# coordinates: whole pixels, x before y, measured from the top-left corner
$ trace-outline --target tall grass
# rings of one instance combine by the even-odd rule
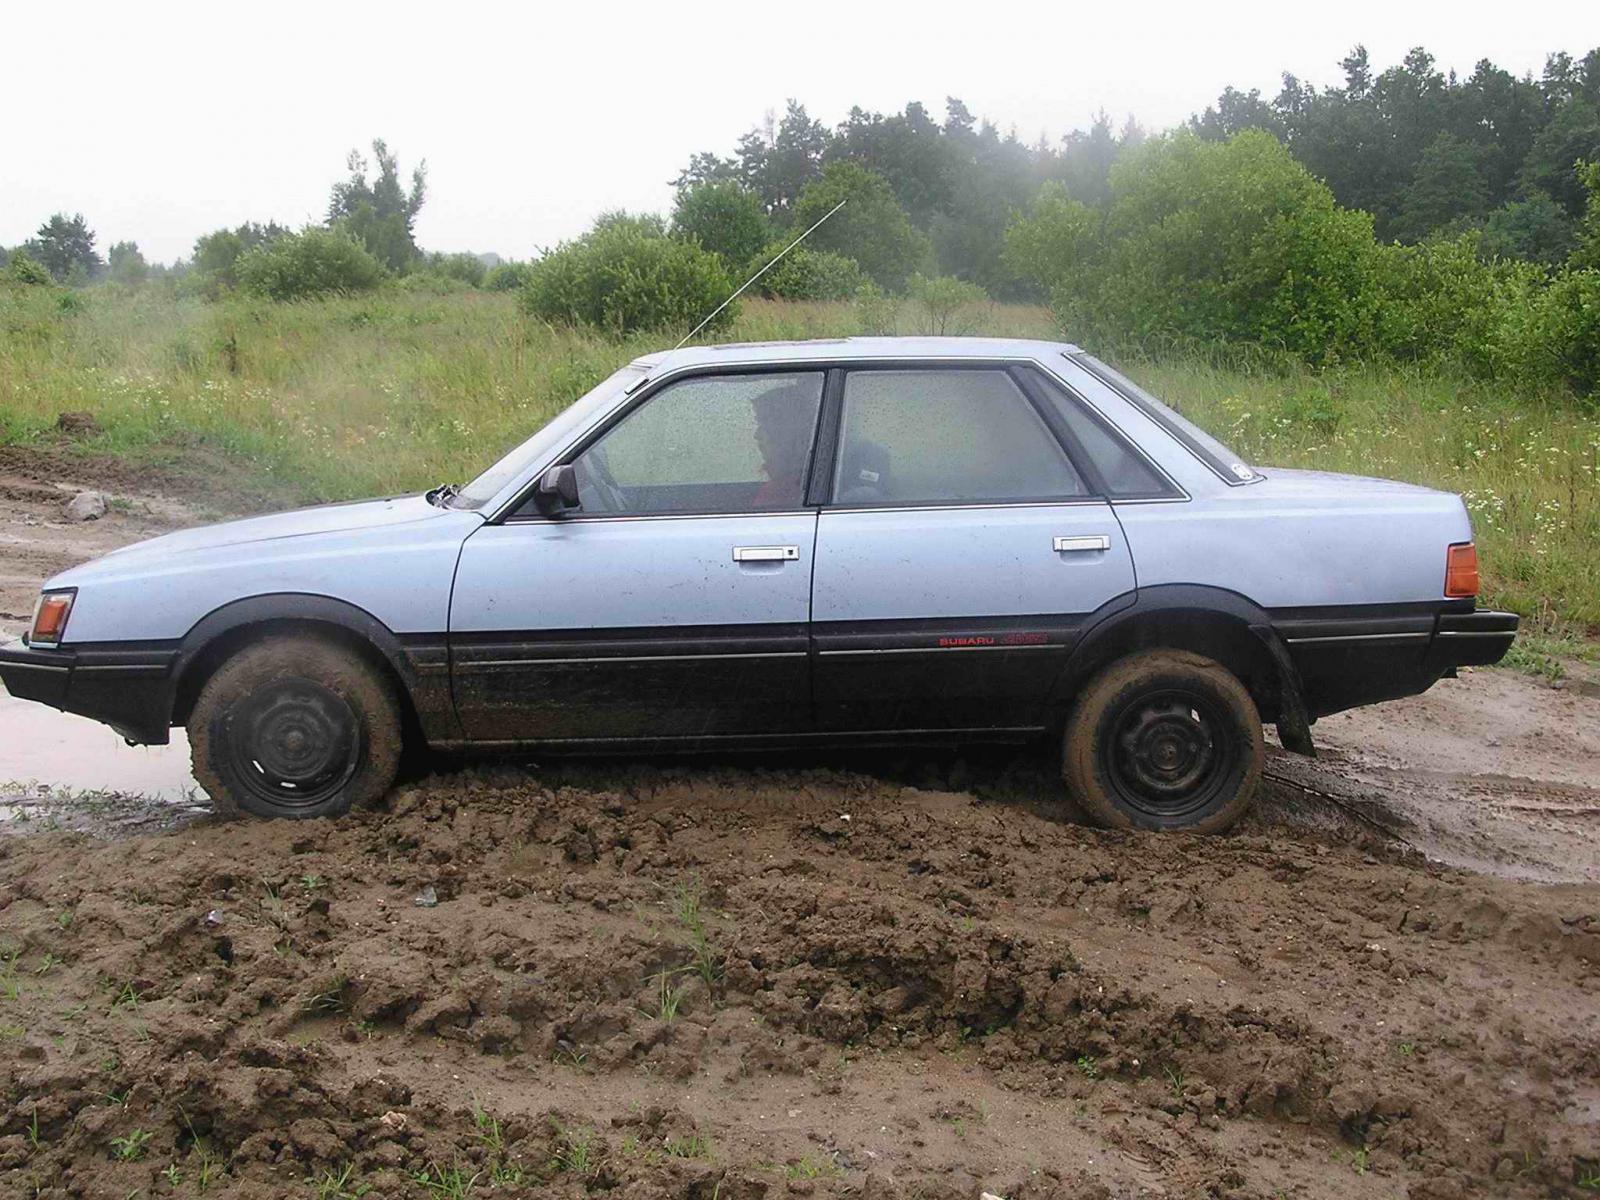
[[[621,363],[673,340],[643,336],[620,342],[529,321],[504,294],[427,295],[398,293],[290,304],[179,299],[155,289],[77,293],[65,305],[54,290],[0,288],[0,444],[48,440],[60,412],[79,410],[94,414],[103,432],[76,445],[88,452],[163,460],[203,445],[256,478],[275,478],[283,492],[308,502],[399,492],[470,477]],[[1391,369],[1346,368],[1329,374],[1278,364],[1215,364],[1193,354],[1119,364],[1254,462],[1384,475],[1461,492],[1472,510],[1484,559],[1487,601],[1513,608],[1547,628],[1600,626],[1600,420],[1559,397],[1519,396],[1463,379]],[[835,337],[883,326],[885,315],[834,303],[745,303],[728,340]],[[966,331],[1055,337],[1046,310],[998,304],[968,314]],[[915,331],[919,318],[909,309],[888,318],[902,331]]]

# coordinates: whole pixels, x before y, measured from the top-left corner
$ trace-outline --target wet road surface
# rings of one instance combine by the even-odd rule
[[[0,686],[0,803],[8,793],[24,790],[31,784],[42,784],[57,792],[105,792],[178,802],[199,790],[190,772],[188,747],[183,729],[174,729],[169,746],[130,746],[106,725],[12,697]]]

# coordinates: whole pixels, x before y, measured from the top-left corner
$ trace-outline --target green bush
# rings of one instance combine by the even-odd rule
[[[481,286],[486,290],[495,292],[514,291],[520,288],[526,281],[528,264],[517,262],[502,262],[487,270]]]
[[[1530,340],[1536,331],[1522,319],[1546,279],[1541,267],[1517,260],[1482,261],[1475,234],[1466,234],[1453,239],[1429,241],[1415,246],[1379,246],[1374,260],[1381,302],[1374,326],[1373,350],[1382,357],[1429,364],[1456,363],[1481,376],[1492,376],[1510,371],[1550,376],[1548,364],[1541,369],[1537,361],[1541,354]]]
[[[833,301],[851,299],[867,279],[858,263],[846,256],[826,251],[812,250],[801,244],[758,280],[757,289],[761,294],[778,299],[813,301]],[[778,254],[784,246],[775,242],[763,252],[752,266],[752,272]]]
[[[1207,142],[1186,131],[1152,140],[1117,163],[1110,175],[1111,196],[1099,269],[1065,277],[1056,290],[1079,303],[1094,324],[1141,336],[1248,340],[1281,347],[1315,364],[1358,353],[1368,345],[1379,297],[1374,274],[1375,243],[1371,215],[1339,208],[1327,187],[1309,174],[1273,136],[1254,129],[1223,143]]]
[[[811,235],[805,246],[814,251],[831,251],[853,259],[875,283],[891,291],[902,291],[909,277],[932,258],[928,239],[914,228],[886,179],[854,162],[838,161],[826,166],[820,176],[805,187],[794,207],[793,226],[795,234],[808,228],[842,201],[849,202]]]
[[[446,295],[472,291],[472,285],[458,277],[431,269],[410,272],[399,279],[397,286],[404,291],[417,294]]]
[[[1600,269],[1600,162],[1578,162],[1576,166],[1576,173],[1586,192],[1586,207],[1582,218],[1575,232],[1575,244],[1570,261],[1572,266]]]
[[[1006,230],[1001,260],[1010,276],[1040,296],[1049,296],[1060,288],[1072,294],[1087,287],[1087,279],[1098,271],[1097,261],[1102,249],[1102,213],[1072,198],[1060,183],[1047,183],[1040,189],[1025,215],[1018,216]]]
[[[26,286],[50,286],[55,282],[48,270],[24,251],[18,250],[12,253],[5,268],[4,278],[11,283]]]
[[[756,195],[732,180],[702,183],[680,189],[676,199],[672,221],[673,234],[696,242],[704,248],[720,255],[731,270],[740,269],[760,254],[770,235],[769,224]]]
[[[949,276],[928,277],[917,273],[909,281],[907,291],[921,318],[919,332],[932,335],[971,333],[973,319],[979,306],[989,303],[990,297],[980,285]]]
[[[854,299],[853,314],[856,326],[864,334],[876,336],[894,335],[897,331],[901,299],[885,292],[869,280],[858,291]]]
[[[1586,244],[1600,264],[1600,172],[1580,165],[1579,176],[1597,194],[1576,233],[1551,215],[1549,200],[1538,196],[1492,213],[1487,227],[1409,245],[1376,243],[1370,216],[1337,207],[1330,192],[1267,133],[1249,130],[1225,142],[1207,142],[1185,132],[1154,140],[1120,160],[1109,173],[1110,202],[1104,213],[1078,202],[1058,185],[1046,185],[1007,231],[1003,259],[1014,279],[1048,293],[1058,323],[1069,335],[1093,338],[1099,345],[1217,355],[1282,354],[1317,366],[1355,358],[1407,362],[1540,389],[1571,388],[1592,396],[1600,386],[1600,271],[1587,269]],[[1506,255],[1541,248],[1547,264],[1565,244],[1574,245],[1569,266],[1553,275],[1547,265]],[[1315,428],[1335,428],[1338,419],[1310,411],[1301,414]]]
[[[1592,408],[1600,405],[1600,269],[1565,270],[1536,295],[1526,311],[1526,343],[1533,349],[1538,375],[1569,386],[1588,399]]]
[[[480,258],[471,253],[462,252],[451,254],[435,253],[428,255],[422,268],[423,272],[455,280],[471,288],[477,288],[483,285],[488,269]]]
[[[659,223],[611,213],[583,238],[564,244],[529,266],[519,299],[524,312],[552,323],[586,324],[618,335],[644,330],[689,330],[726,298],[734,287],[719,257],[695,243],[662,235]],[[718,326],[733,318],[735,306],[729,306],[713,324]]]
[[[335,293],[358,293],[376,288],[387,275],[383,266],[362,244],[343,232],[311,227],[299,233],[285,236],[240,255],[235,268],[242,290],[272,300],[290,300]]]
[[[191,263],[191,274],[205,278],[202,292],[214,299],[223,289],[238,286],[237,261],[246,253],[289,235],[290,230],[271,222],[263,226],[253,222],[245,222],[235,229],[219,229],[198,238],[195,243]]]

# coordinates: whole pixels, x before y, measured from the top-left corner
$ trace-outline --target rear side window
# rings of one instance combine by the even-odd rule
[[[1030,369],[1028,373],[1044,393],[1066,426],[1071,440],[1089,460],[1102,479],[1111,498],[1130,499],[1167,497],[1178,494],[1169,482],[1119,435],[1115,433],[1044,372]]]
[[[1089,492],[1037,411],[1005,371],[988,369],[851,371],[845,380],[840,441],[834,481],[833,503],[853,505],[1036,500],[1083,497]]]

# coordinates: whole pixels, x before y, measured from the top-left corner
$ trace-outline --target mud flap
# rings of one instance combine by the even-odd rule
[[[1308,757],[1316,757],[1315,747],[1311,737],[1309,716],[1304,703],[1301,681],[1296,667],[1281,639],[1270,626],[1251,625],[1250,630],[1263,644],[1278,670],[1279,708],[1276,726],[1280,743],[1287,750]]]

